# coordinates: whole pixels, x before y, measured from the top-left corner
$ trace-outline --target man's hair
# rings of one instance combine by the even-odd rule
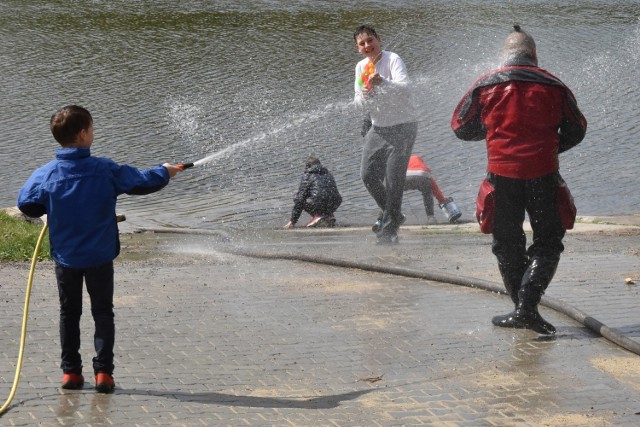
[[[368,25],[360,25],[355,31],[353,35],[354,39],[354,41],[357,41],[357,37],[362,34],[367,34],[373,37],[378,38],[378,36],[375,29],[372,27]]]
[[[536,57],[536,45],[533,37],[521,29],[520,25],[515,24],[512,31],[507,36],[504,43],[504,52],[509,55],[525,55],[535,59]]]
[[[91,114],[85,108],[75,105],[70,105],[62,108],[57,111],[51,116],[50,123],[50,129],[55,139],[60,145],[65,146],[73,144],[81,130],[87,130],[92,125],[93,121]]]
[[[306,161],[305,166],[305,168],[309,168],[314,165],[316,164],[320,164],[320,160],[317,158],[313,156],[309,156]]]

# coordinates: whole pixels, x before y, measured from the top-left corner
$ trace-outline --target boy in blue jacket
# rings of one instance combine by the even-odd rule
[[[90,112],[80,106],[70,105],[59,110],[51,116],[50,129],[55,139],[62,146],[56,150],[56,159],[36,170],[19,191],[17,206],[26,215],[32,217],[48,216],[51,256],[54,261],[60,302],[61,368],[63,372],[62,389],[76,389],[84,387],[80,352],[80,319],[82,311],[83,279],[86,284],[91,303],[91,310],[95,326],[94,345],[97,356],[92,359],[97,392],[112,393],[115,386],[113,378],[113,354],[115,330],[113,306],[114,279],[113,260],[118,256],[120,248],[115,208],[118,194],[148,194],[162,189],[181,169],[168,163],[146,170],[140,170],[127,165],[120,165],[109,159],[91,156],[90,149],[93,142],[93,120]]]

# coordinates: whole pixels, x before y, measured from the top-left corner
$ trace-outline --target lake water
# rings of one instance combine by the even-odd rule
[[[448,123],[456,103],[477,77],[497,65],[502,40],[516,21],[536,38],[540,65],[559,77],[572,89],[590,125],[586,138],[577,148],[561,155],[561,171],[574,194],[580,215],[602,215],[640,212],[638,177],[639,97],[640,1],[369,1],[316,0],[300,1],[180,1],[61,0],[55,1],[0,1],[2,99],[0,103],[1,167],[0,206],[14,206],[18,189],[33,170],[53,158],[56,145],[48,129],[49,116],[59,107],[75,102],[91,110],[95,121],[94,154],[145,168],[164,162],[194,161],[212,156],[209,162],[180,174],[165,190],[145,197],[121,196],[118,211],[126,214],[131,225],[238,229],[282,226],[287,223],[305,158],[314,153],[335,174],[344,202],[337,214],[339,224],[370,225],[378,210],[359,178],[361,117],[352,106],[354,65],[360,58],[352,40],[353,29],[365,22],[379,30],[384,48],[400,54],[408,67],[421,117],[415,151],[424,155],[445,194],[453,196],[467,221],[473,218],[475,196],[486,167],[484,142],[457,141]],[[404,207],[410,223],[424,223],[425,216],[418,193],[406,193]]]

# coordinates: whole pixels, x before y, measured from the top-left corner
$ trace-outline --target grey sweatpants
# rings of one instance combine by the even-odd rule
[[[366,133],[362,155],[361,176],[365,186],[383,212],[382,229],[377,233],[379,237],[384,235],[391,236],[396,234],[400,224],[402,200],[408,162],[417,134],[417,123],[406,123],[387,127],[374,126]]]

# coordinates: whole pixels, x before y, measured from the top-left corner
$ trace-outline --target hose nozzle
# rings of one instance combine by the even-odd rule
[[[178,164],[175,166],[184,171],[189,168],[194,167],[194,163],[190,162],[191,163],[186,163]]]

